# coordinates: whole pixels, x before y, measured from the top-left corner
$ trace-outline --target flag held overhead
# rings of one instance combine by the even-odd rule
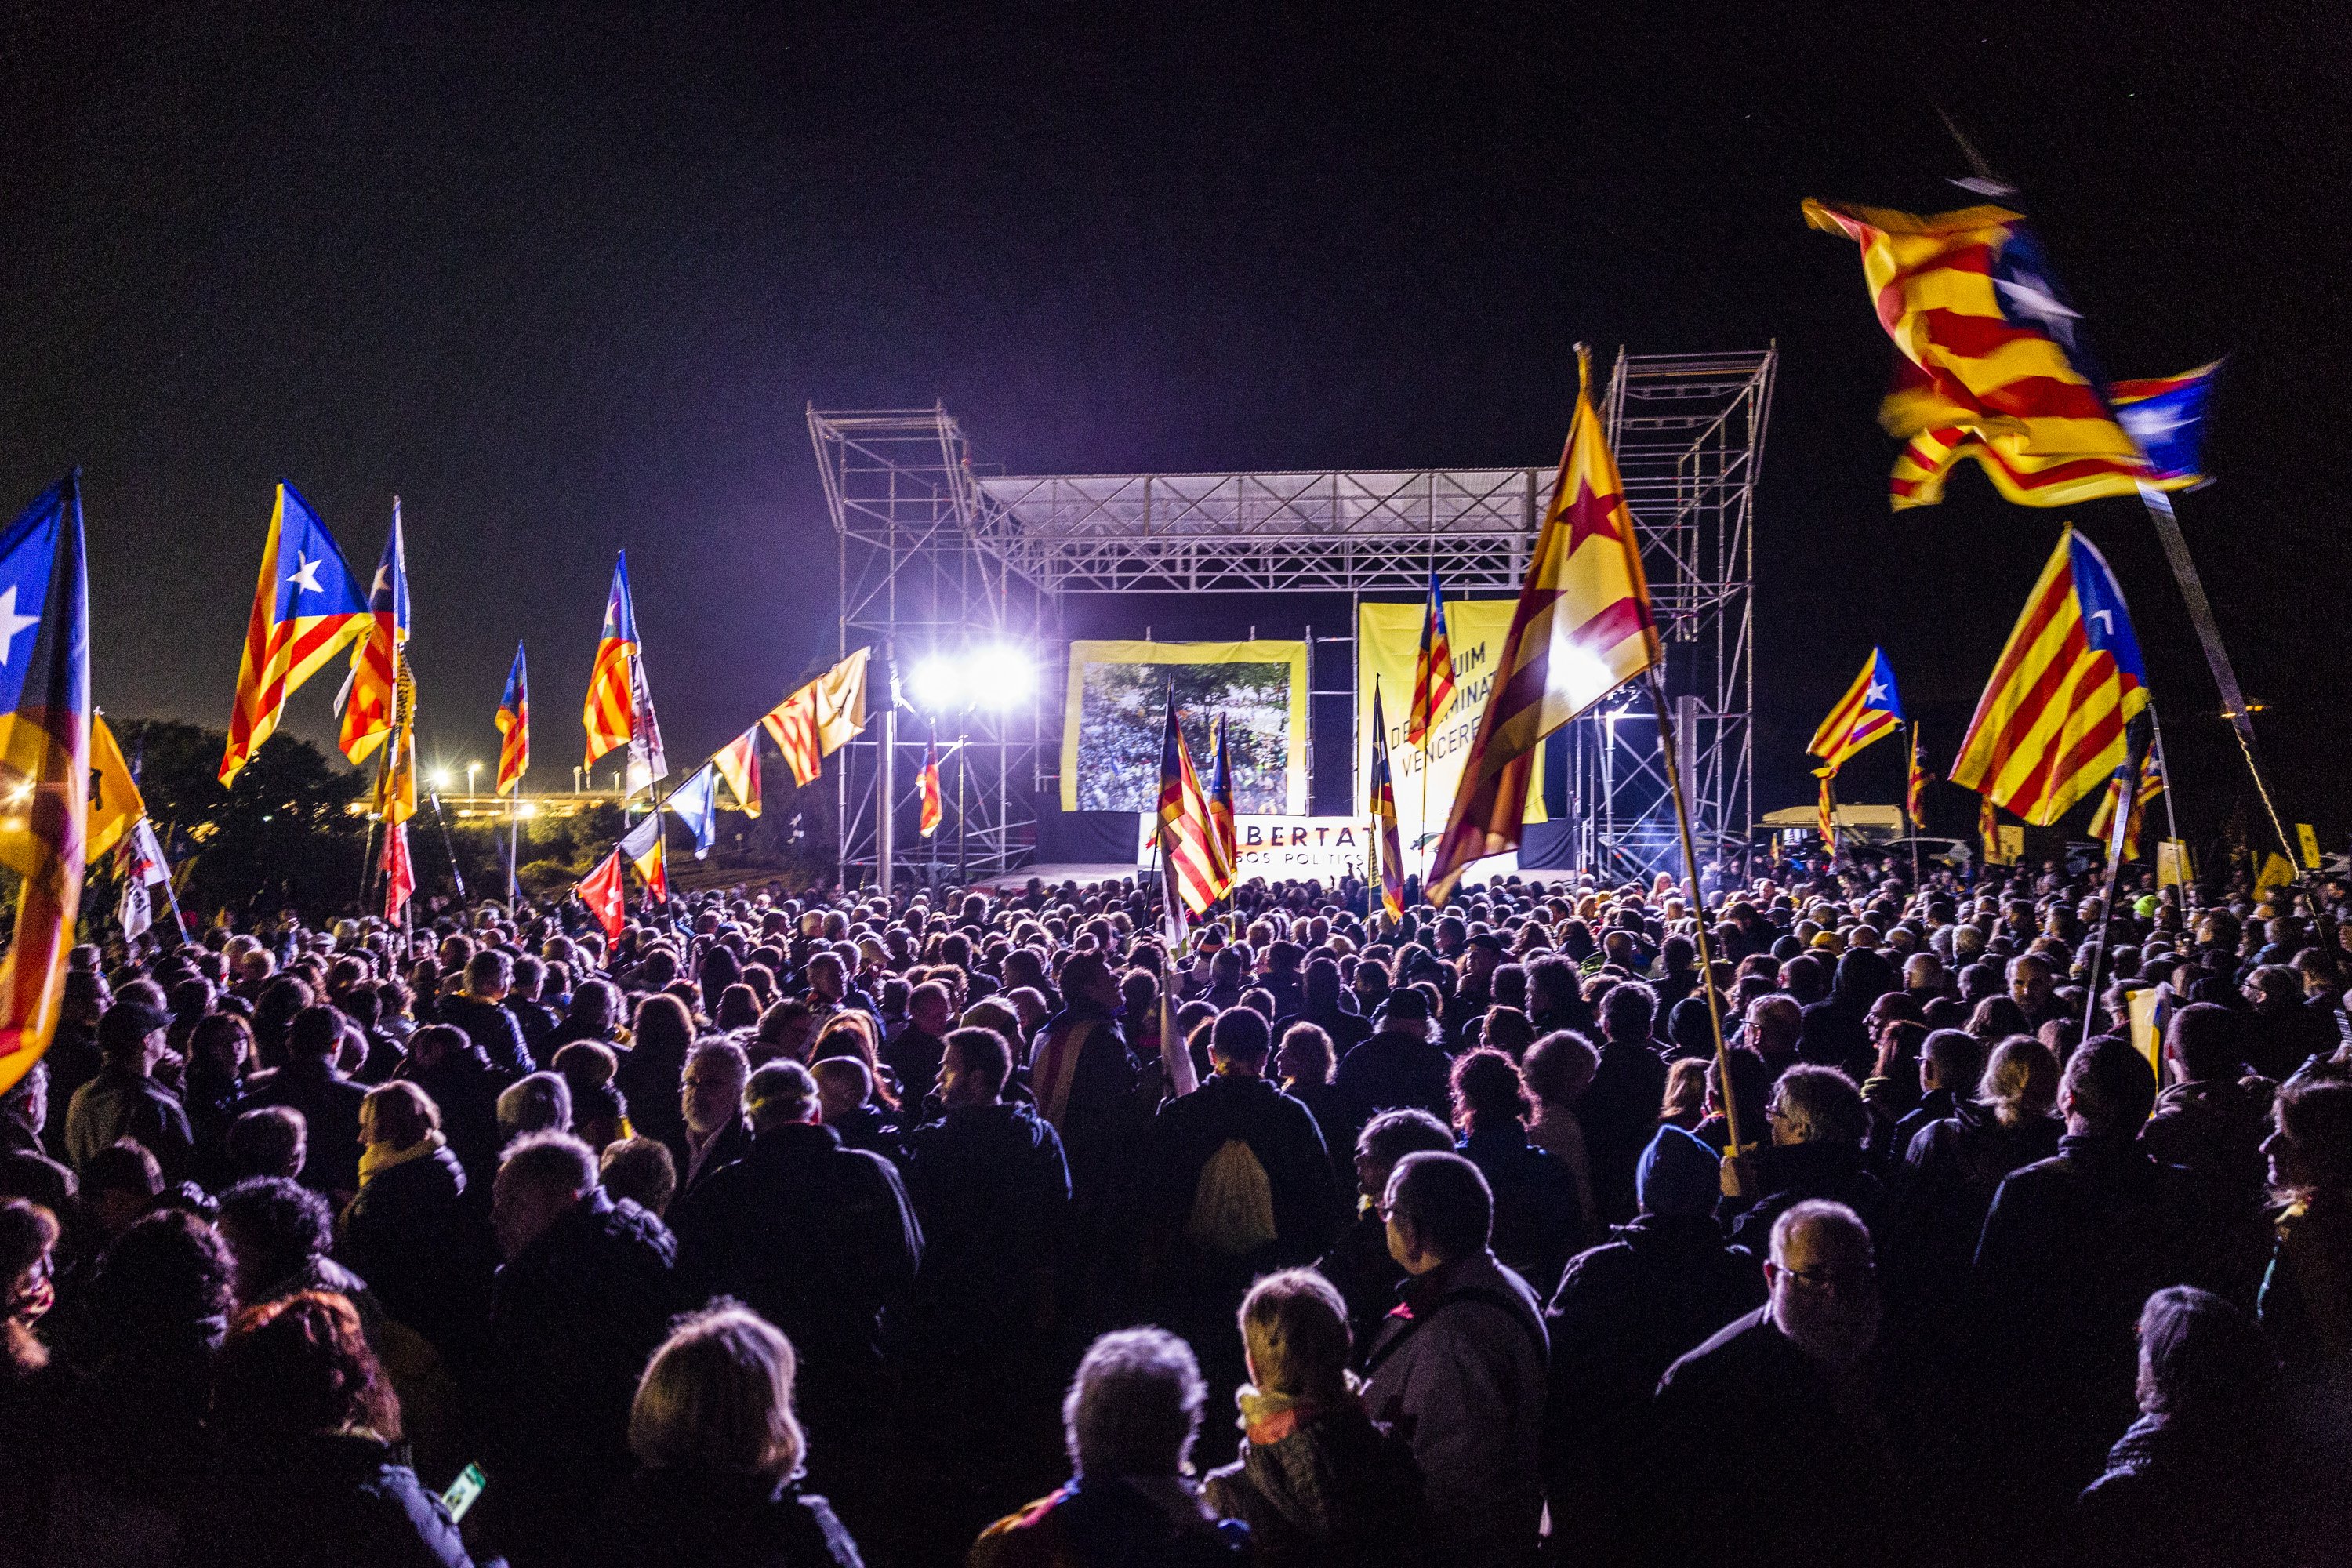
[[[1853,683],[1830,711],[1807,745],[1808,754],[1821,759],[1832,774],[1852,755],[1895,731],[1906,721],[1893,670],[1882,649],[1874,648]]]
[[[369,605],[324,525],[289,484],[278,484],[242,656],[236,692],[219,777],[226,786],[276,730],[287,698],[370,624]],[[0,628],[5,628],[11,607],[0,593]]]
[[[528,768],[530,758],[530,719],[527,667],[524,644],[520,642],[494,722],[502,738],[493,794],[505,795],[517,789]]]

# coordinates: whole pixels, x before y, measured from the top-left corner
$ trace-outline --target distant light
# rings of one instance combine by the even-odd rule
[[[517,808],[516,814],[520,818],[528,819],[535,817],[540,810],[536,804],[530,803],[522,803]]]
[[[964,695],[966,672],[957,662],[946,657],[935,656],[919,660],[910,669],[907,682],[908,697],[918,708],[936,712],[944,711],[959,706]]]
[[[978,649],[966,663],[975,706],[1002,709],[1016,706],[1030,695],[1036,675],[1033,662],[1024,651],[1005,645]]]
[[[443,768],[433,770],[428,775],[428,782],[432,788],[442,791],[449,789],[453,783],[453,775],[449,770]]]

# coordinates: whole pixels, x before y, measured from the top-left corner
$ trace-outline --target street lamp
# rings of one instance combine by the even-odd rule
[[[475,782],[483,764],[478,761],[470,761],[466,764],[467,779],[467,794],[470,798],[477,793]]]

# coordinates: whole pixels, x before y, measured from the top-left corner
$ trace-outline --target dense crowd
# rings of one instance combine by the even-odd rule
[[[2352,1420],[2352,1071],[2342,883],[2192,901],[2133,886],[2108,920],[2094,888],[2046,868],[1959,884],[1844,868],[1803,882],[1709,889],[1705,968],[1693,910],[1672,886],[1513,876],[1391,921],[1353,884],[1250,884],[1171,962],[1152,891],[1127,882],[902,895],[683,895],[607,941],[579,905],[456,908],[413,930],[280,918],[161,949],[76,951],[55,1044],[0,1103],[0,1563],[1033,1565],[2328,1562],[2352,1552],[2341,1510]],[[2131,1025],[2152,994],[2162,1006],[2152,1052]]]

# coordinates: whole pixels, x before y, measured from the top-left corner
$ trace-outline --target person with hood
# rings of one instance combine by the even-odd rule
[[[1422,1480],[1409,1448],[1364,1413],[1360,1383],[1349,1370],[1352,1352],[1345,1306],[1332,1285],[1313,1270],[1295,1268],[1256,1280],[1243,1301],[1238,1320],[1250,1383],[1239,1394],[1244,1441],[1239,1458],[1205,1478],[1202,1495],[1213,1513],[1249,1526],[1253,1562],[1269,1568],[1400,1568],[1429,1561]]]
[[[1758,1152],[1751,1172],[1739,1179],[1746,1191],[1727,1200],[1732,1241],[1759,1250],[1777,1218],[1799,1203],[1817,1199],[1839,1203],[1854,1211],[1867,1226],[1878,1219],[1885,1196],[1884,1185],[1866,1169],[1862,1145],[1869,1125],[1868,1112],[1854,1082],[1838,1068],[1801,1063],[1784,1071],[1774,1085],[1765,1110],[1770,1145]]]
[[[336,1256],[371,1287],[386,1315],[425,1337],[448,1361],[471,1349],[487,1307],[496,1259],[483,1208],[440,1127],[440,1110],[418,1085],[396,1081],[370,1091],[361,1108],[363,1147],[359,1164],[360,1190],[339,1217]]]
[[[1839,957],[1828,997],[1804,1007],[1796,1052],[1803,1063],[1835,1068],[1853,1075],[1867,1073],[1875,1057],[1869,1026],[1869,1010],[1881,995],[1895,987],[1895,977],[1888,961],[1874,949],[1855,946]]]
[[[1640,1213],[1602,1244],[1572,1258],[1546,1313],[1550,1340],[1549,1395],[1543,1448],[1546,1490],[1555,1520],[1576,1521],[1559,1535],[1569,1560],[1614,1563],[1637,1554],[1649,1523],[1636,1502],[1652,1447],[1653,1398],[1660,1378],[1675,1359],[1764,1300],[1766,1282],[1751,1252],[1725,1244],[1714,1217],[1719,1167],[1715,1152],[1689,1132],[1667,1125],[1657,1131],[1636,1169]]]
[[[1490,1248],[1494,1200],[1477,1166],[1456,1153],[1412,1153],[1398,1162],[1382,1199],[1391,1253],[1407,1275],[1399,1310],[1387,1319],[1367,1358],[1366,1410],[1405,1439],[1427,1482],[1431,1530],[1447,1563],[1469,1568],[1531,1562],[1543,1503],[1538,1454],[1547,1394],[1548,1338],[1539,1306],[1524,1280],[1496,1259]]]

